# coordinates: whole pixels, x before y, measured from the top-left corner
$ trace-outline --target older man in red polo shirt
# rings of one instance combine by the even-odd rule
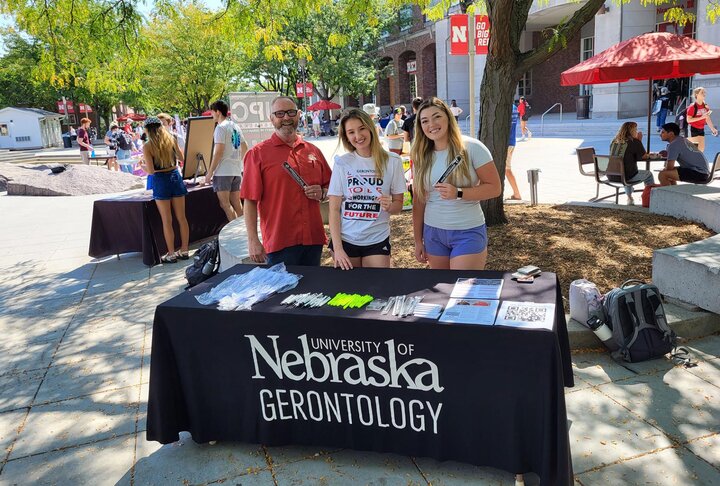
[[[258,263],[266,262],[271,265],[282,262],[288,265],[319,265],[326,238],[319,205],[326,196],[331,174],[331,170],[320,150],[302,139],[296,132],[299,121],[299,112],[294,100],[288,97],[281,96],[273,100],[270,117],[276,132],[270,138],[256,145],[247,152],[244,161],[244,174],[241,186],[241,198],[245,200],[244,211],[251,260]],[[285,161],[297,172],[307,185],[303,188],[283,167]],[[257,226],[258,212],[263,239],[261,244],[258,234]]]

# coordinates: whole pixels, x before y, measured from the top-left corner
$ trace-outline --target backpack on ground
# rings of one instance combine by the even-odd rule
[[[219,247],[218,240],[215,239],[202,245],[195,253],[193,257],[193,262],[185,271],[185,275],[188,282],[186,290],[204,281],[218,273],[219,265]]]
[[[119,149],[124,150],[132,150],[132,137],[128,134],[121,130],[116,136],[117,145]]]
[[[639,280],[628,280],[618,288],[613,289],[606,294],[603,305],[607,319],[606,323],[612,330],[612,340],[617,350],[612,353],[613,358],[630,362],[638,362],[661,357],[675,349],[677,336],[673,330],[669,328],[661,299],[661,294],[656,286]]]

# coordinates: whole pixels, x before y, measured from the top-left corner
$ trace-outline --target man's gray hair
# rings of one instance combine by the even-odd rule
[[[275,103],[280,100],[287,100],[293,103],[296,109],[297,109],[297,104],[295,99],[291,97],[283,95],[281,95],[274,98],[271,103],[271,106],[274,106]]]

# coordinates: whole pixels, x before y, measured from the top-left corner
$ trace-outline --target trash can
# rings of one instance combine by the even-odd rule
[[[589,107],[590,95],[580,95],[582,96],[577,96],[576,101],[576,111],[577,119],[589,119]]]
[[[63,144],[64,148],[72,148],[72,140],[70,134],[64,134],[63,136],[62,134]]]

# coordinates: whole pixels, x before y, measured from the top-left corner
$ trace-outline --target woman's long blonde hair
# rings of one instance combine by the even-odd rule
[[[613,141],[619,144],[624,143],[630,142],[633,138],[632,133],[633,129],[637,130],[637,122],[626,122],[622,124]]]
[[[422,103],[418,109],[415,121],[414,140],[411,149],[411,158],[413,162],[414,170],[413,185],[415,194],[424,199],[433,181],[430,181],[430,174],[433,160],[434,142],[425,135],[421,125],[421,115],[425,109],[434,107],[440,109],[445,115],[448,120],[448,151],[447,164],[449,165],[458,155],[462,157],[463,161],[446,181],[456,187],[465,187],[471,183],[471,163],[462,139],[462,135],[457,122],[449,107],[442,100],[432,97]]]
[[[369,115],[362,110],[356,108],[352,108],[343,115],[340,121],[339,130],[339,139],[346,151],[350,153],[357,151],[350,141],[345,130],[345,126],[346,122],[352,119],[357,119],[366,127],[370,135],[370,142],[371,156],[374,162],[376,175],[378,178],[382,178],[388,162],[389,156],[388,152],[384,150],[379,140],[378,135],[373,122]]]
[[[148,140],[145,144],[153,159],[153,165],[162,169],[168,169],[176,166],[175,139],[162,125],[153,124],[145,127],[148,135]]]

